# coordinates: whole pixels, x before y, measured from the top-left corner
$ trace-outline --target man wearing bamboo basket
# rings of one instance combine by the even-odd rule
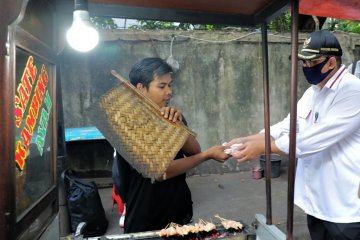
[[[230,156],[224,153],[226,147],[222,146],[215,146],[206,150],[201,152],[200,145],[194,136],[190,135],[185,142],[173,161],[171,161],[165,173],[153,182],[150,178],[146,178],[136,170],[119,154],[117,154],[117,160],[114,161],[113,172],[114,183],[117,183],[117,191],[121,197],[126,206],[126,216],[125,220],[124,233],[138,232],[163,229],[171,222],[179,224],[188,224],[191,220],[193,215],[191,193],[185,180],[187,171],[207,160],[214,159],[223,162]],[[145,58],[135,64],[131,70],[129,76],[131,84],[141,91],[143,95],[149,98],[159,106],[162,116],[172,122],[182,121],[186,126],[186,121],[179,110],[168,105],[173,95],[172,82],[172,68],[163,60],[159,58]]]

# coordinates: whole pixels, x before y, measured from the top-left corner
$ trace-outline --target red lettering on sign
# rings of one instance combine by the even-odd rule
[[[26,150],[22,145],[20,141],[17,141],[17,143],[15,155],[15,159],[17,164],[22,171],[23,169],[25,164]]]
[[[24,145],[26,152],[30,144],[32,135],[29,132],[27,128],[23,128],[21,133],[21,137],[23,141],[23,145]]]
[[[17,91],[20,99],[20,101],[22,112],[24,112],[26,108],[27,104],[29,100],[29,97],[31,92],[28,92],[28,89],[25,88],[23,84],[20,84],[18,87]]]
[[[49,80],[48,75],[45,65],[42,65],[41,74],[41,76],[46,86],[48,83],[48,78]]]
[[[36,66],[33,65],[33,58],[31,55],[28,60],[26,68],[27,72],[31,75],[32,81],[33,84],[36,78],[37,73],[37,69]]]
[[[15,123],[17,127],[20,127],[21,123],[24,118],[24,114],[27,113],[25,124],[21,130],[19,139],[16,144],[15,160],[19,168],[23,170],[25,165],[27,152],[32,138],[34,134],[34,130],[38,120],[40,111],[42,112],[39,124],[38,134],[36,140],[40,154],[42,155],[42,151],[46,134],[46,126],[45,121],[48,121],[49,117],[49,113],[46,112],[45,107],[40,110],[44,100],[45,94],[49,79],[48,73],[44,64],[41,67],[41,73],[37,78],[37,69],[33,62],[34,58],[30,55],[22,76],[21,81],[17,89],[17,94],[15,97]],[[45,102],[46,108],[51,108],[51,99],[47,99]],[[39,137],[42,137],[42,145],[39,145]],[[27,112],[28,105],[30,105],[29,109]]]
[[[34,112],[34,111],[31,107],[28,116],[27,114],[26,121],[28,128],[29,126],[30,134],[33,135],[33,131],[36,124],[36,121],[37,117],[35,117],[36,115]]]
[[[20,126],[23,115],[23,109],[21,108],[20,101],[19,97],[15,96],[15,121],[16,127],[19,127]]]
[[[41,76],[41,74],[37,83],[37,85],[35,91],[36,93],[34,94],[37,94],[41,100],[41,102],[44,96],[46,85],[43,81]]]
[[[20,125],[30,97],[32,90],[33,85],[35,81],[37,72],[36,66],[33,65],[33,58],[31,55],[28,59],[26,66],[23,72],[23,74],[21,78],[21,81],[17,89],[17,94],[15,97],[15,123],[18,128]]]

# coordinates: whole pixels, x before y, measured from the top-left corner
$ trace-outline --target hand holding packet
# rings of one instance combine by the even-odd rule
[[[242,143],[237,143],[239,144],[234,144],[230,146],[231,147],[226,149],[225,148],[224,153],[231,155],[234,155],[240,153],[240,152],[238,149],[237,151],[237,147],[239,147],[243,145]],[[226,146],[227,143],[226,142],[221,145]]]

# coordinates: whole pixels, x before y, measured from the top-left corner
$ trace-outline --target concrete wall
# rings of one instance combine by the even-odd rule
[[[170,54],[171,37],[175,36],[172,50],[173,58],[179,62],[180,69],[173,75],[175,93],[173,104],[181,110],[188,121],[190,128],[197,132],[199,141],[203,149],[216,144],[220,144],[234,137],[247,135],[258,131],[264,127],[261,39],[260,32],[243,32],[239,31],[219,32],[137,31],[125,30],[113,32],[103,32],[101,44],[91,53],[79,54],[67,48],[62,53],[61,76],[65,124],[65,128],[88,126],[92,125],[86,115],[86,109],[107,91],[118,84],[116,80],[110,76],[110,70],[114,69],[126,77],[132,65],[139,59],[145,57],[156,56],[166,59]],[[275,123],[285,117],[289,110],[290,66],[289,56],[291,47],[289,34],[279,35],[269,33],[269,60],[271,123]],[[344,53],[343,62],[348,65],[355,57],[360,58],[360,34],[352,34],[336,33],[343,47]],[[222,165],[209,160],[190,173],[209,173],[235,171],[251,168],[252,162],[239,165],[232,159]],[[298,95],[300,97],[308,86],[300,69]],[[300,34],[301,44],[307,34]]]

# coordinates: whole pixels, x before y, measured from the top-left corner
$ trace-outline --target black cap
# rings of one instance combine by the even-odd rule
[[[327,30],[319,30],[321,31],[316,31],[309,34],[306,40],[305,40],[302,48],[298,54],[298,59],[309,60],[314,59],[319,57],[323,55],[336,56],[342,56],[342,50],[340,45],[336,37],[332,33]]]

